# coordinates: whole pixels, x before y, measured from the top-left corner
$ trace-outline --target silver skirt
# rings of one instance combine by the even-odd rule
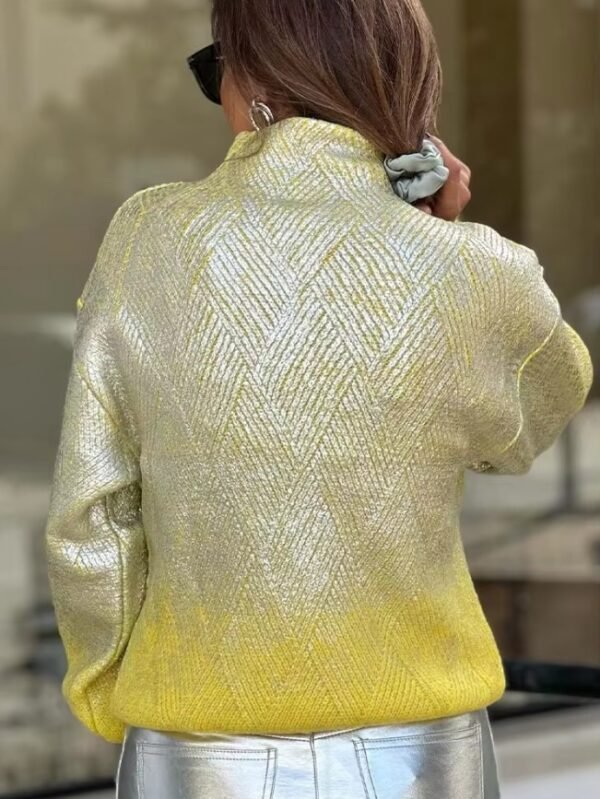
[[[184,733],[127,727],[116,772],[117,799],[498,799],[500,795],[496,759],[487,708],[479,711],[427,722],[363,726],[310,733],[271,734]]]

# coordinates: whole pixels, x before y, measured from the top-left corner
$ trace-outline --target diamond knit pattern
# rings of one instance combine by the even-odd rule
[[[77,327],[46,531],[49,576],[60,632],[69,661],[62,692],[80,721],[108,741],[121,742],[127,724],[164,730],[286,733],[429,719],[478,709],[501,697],[505,687],[501,658],[473,587],[462,546],[459,518],[466,469],[493,474],[522,474],[583,406],[592,382],[591,358],[584,342],[565,321],[534,253],[479,224],[435,220],[397,197],[383,168],[383,156],[359,131],[321,120],[290,116],[264,130],[238,133],[220,166],[205,179],[154,186],[133,194],[115,213],[77,304]]]

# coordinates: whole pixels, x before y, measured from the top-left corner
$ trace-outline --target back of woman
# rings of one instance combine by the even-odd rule
[[[130,197],[115,214],[78,303],[77,333],[47,530],[49,570],[57,616],[70,665],[62,689],[74,713],[91,731],[123,745],[117,778],[119,796],[269,799],[364,799],[478,799],[499,796],[487,707],[506,690],[501,658],[472,584],[458,524],[466,470],[522,475],[582,408],[592,383],[592,364],[584,342],[565,321],[534,252],[479,224],[459,222],[449,210],[465,192],[465,175],[449,175],[426,133],[435,130],[440,68],[431,29],[417,0],[341,0],[337,3],[216,0],[212,25],[226,67],[219,96],[236,135],[221,165],[205,179],[154,186]],[[406,173],[401,156],[409,153],[419,169]]]

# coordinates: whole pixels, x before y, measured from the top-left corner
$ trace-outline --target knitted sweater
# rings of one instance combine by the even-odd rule
[[[291,116],[264,130],[238,133],[219,167],[203,180],[156,185],[131,195],[116,211],[77,303],[77,326],[46,528],[47,563],[57,622],[69,663],[62,691],[77,719],[107,741],[122,742],[126,724],[164,730],[285,733],[437,718],[487,706],[506,690],[501,658],[474,589],[463,549],[459,519],[466,469],[522,475],[582,408],[592,383],[592,360],[581,338],[565,321],[534,253],[478,223],[450,223],[424,214],[395,195],[377,149],[356,130],[322,120]]]

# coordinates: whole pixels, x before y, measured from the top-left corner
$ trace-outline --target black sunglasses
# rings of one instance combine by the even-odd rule
[[[223,59],[220,52],[219,43],[215,42],[196,52],[187,58],[187,62],[195,77],[197,82],[205,96],[212,102],[221,105],[220,89],[223,72]]]

